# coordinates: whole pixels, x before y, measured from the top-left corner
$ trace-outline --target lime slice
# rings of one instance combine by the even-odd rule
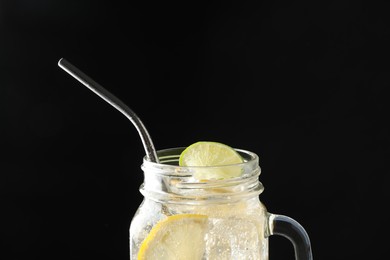
[[[156,224],[142,243],[138,255],[138,260],[197,260],[202,259],[205,249],[205,235],[207,230],[208,222],[207,216],[198,214],[181,214],[170,216]]]
[[[212,167],[195,169],[194,177],[199,180],[222,179],[237,177],[241,175],[242,171],[241,167],[235,165],[243,162],[243,158],[232,147],[218,142],[200,141],[188,146],[181,154],[179,160],[179,166],[227,166],[225,167]]]

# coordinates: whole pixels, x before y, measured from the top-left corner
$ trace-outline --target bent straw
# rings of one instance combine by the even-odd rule
[[[58,63],[59,68],[60,67],[88,88],[115,108],[127,117],[133,124],[136,128],[141,138],[148,160],[154,162],[158,163],[159,162],[157,154],[151,138],[147,130],[142,122],[138,116],[125,104],[115,96],[99,84],[92,79],[69,62],[63,58],[61,58]]]

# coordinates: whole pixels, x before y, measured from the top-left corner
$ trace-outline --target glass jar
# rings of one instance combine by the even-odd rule
[[[138,259],[141,245],[146,240],[152,240],[150,233],[156,225],[173,216],[206,216],[207,228],[202,235],[202,245],[196,244],[201,251],[200,256],[193,258],[198,260],[239,259],[268,260],[268,236],[273,235],[280,235],[288,238],[293,244],[297,260],[305,260],[312,259],[312,255],[309,237],[304,228],[296,221],[286,216],[268,213],[266,207],[261,203],[259,196],[263,190],[263,186],[259,180],[260,171],[258,156],[254,153],[243,150],[236,150],[244,159],[243,163],[234,165],[205,167],[182,167],[178,166],[179,157],[184,148],[174,148],[158,151],[159,163],[150,162],[145,157],[141,168],[144,173],[144,182],[139,189],[145,198],[133,217],[130,227],[130,260]],[[242,171],[240,177],[218,180],[205,180],[199,181],[193,177],[201,172],[222,171]]]

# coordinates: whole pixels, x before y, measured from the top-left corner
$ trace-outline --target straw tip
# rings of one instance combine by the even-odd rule
[[[58,66],[62,67],[61,66],[64,64],[62,63],[66,60],[64,58],[60,58],[58,62]]]

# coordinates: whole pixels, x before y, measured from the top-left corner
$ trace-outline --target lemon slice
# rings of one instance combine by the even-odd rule
[[[176,215],[170,216],[156,224],[142,243],[138,255],[138,260],[201,260],[205,250],[205,239],[204,239],[207,229],[207,216],[198,214],[180,214]]]
[[[222,179],[237,177],[241,175],[242,171],[241,167],[235,165],[243,162],[243,158],[230,146],[218,142],[200,141],[187,147],[181,154],[179,160],[179,166],[230,166],[228,167],[203,168],[195,170],[194,177],[199,180]]]

